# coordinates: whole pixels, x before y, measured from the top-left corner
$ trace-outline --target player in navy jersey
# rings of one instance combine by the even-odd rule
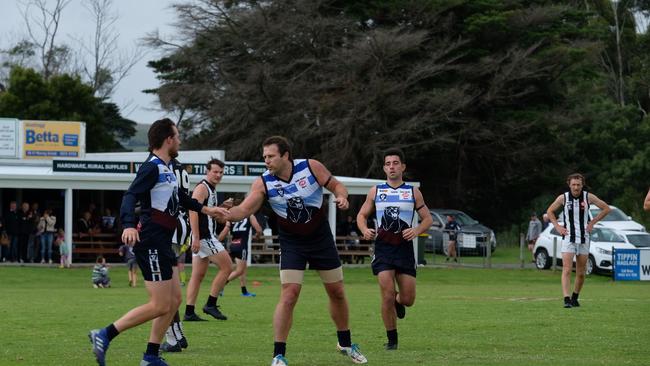
[[[308,262],[310,268],[318,271],[329,298],[330,313],[337,329],[338,342],[337,349],[342,353],[350,357],[354,363],[367,363],[366,358],[361,354],[357,345],[351,343],[351,334],[349,328],[349,311],[344,289],[341,263],[324,209],[323,200],[323,186],[333,193],[339,209],[348,209],[348,192],[344,185],[335,178],[322,163],[312,159],[293,159],[288,142],[284,137],[274,136],[266,139],[263,144],[263,156],[267,169],[261,178],[255,180],[248,195],[241,204],[225,212],[225,219],[229,221],[239,221],[257,212],[265,201],[269,202],[277,218],[281,251],[280,265],[281,295],[274,314],[274,356],[272,362],[273,366],[286,366],[286,343],[292,323],[294,308],[298,300],[302,285],[304,273]]]
[[[385,152],[383,169],[386,175],[386,183],[371,188],[364,203],[357,216],[357,224],[365,240],[376,239],[372,265],[373,274],[377,276],[381,294],[381,312],[388,340],[384,347],[388,350],[394,350],[398,348],[397,318],[405,318],[405,306],[413,306],[416,294],[416,266],[412,240],[432,226],[432,217],[418,188],[407,184],[403,180],[403,175],[406,168],[403,151],[397,149],[390,149]],[[375,211],[378,225],[376,231],[367,227],[367,219]],[[422,219],[419,225],[412,227],[416,211]],[[397,293],[395,283],[399,291]]]
[[[255,297],[255,294],[248,291],[246,286],[247,280],[247,262],[249,253],[248,248],[249,239],[251,238],[251,228],[254,228],[257,236],[261,236],[263,231],[254,214],[251,216],[240,221],[234,222],[228,222],[226,228],[220,235],[220,240],[223,241],[222,236],[225,237],[229,232],[231,236],[229,251],[231,257],[235,262],[235,270],[232,271],[228,279],[228,283],[236,278],[240,278],[240,285],[242,296],[249,297]]]
[[[579,307],[578,298],[584,283],[587,262],[589,254],[590,234],[595,224],[606,216],[610,211],[610,207],[595,195],[584,190],[585,178],[580,174],[570,174],[567,179],[568,190],[557,197],[547,210],[548,217],[555,228],[562,236],[562,242],[561,249],[563,269],[561,281],[564,299],[564,308]],[[576,261],[576,275],[573,293],[570,295],[571,279],[574,257]],[[589,207],[592,202],[602,210],[595,218],[591,218]],[[564,222],[561,226],[557,220],[555,212],[564,206],[563,218]]]
[[[162,119],[153,123],[148,133],[150,155],[137,172],[135,179],[124,195],[121,210],[121,221],[124,228],[121,239],[125,244],[133,246],[137,261],[142,273],[149,296],[148,302],[131,310],[119,319],[105,328],[92,330],[89,335],[97,362],[101,366],[106,364],[105,358],[110,341],[126,330],[152,320],[152,326],[146,350],[140,366],[164,366],[168,365],[159,357],[160,343],[181,301],[180,283],[176,266],[176,258],[171,248],[171,239],[176,226],[176,216],[180,206],[214,216],[218,212],[217,208],[209,208],[192,199],[180,189],[170,161],[177,156],[180,143],[178,131],[174,123],[168,119]],[[141,232],[136,231],[135,206],[139,200],[141,211],[140,217]]]

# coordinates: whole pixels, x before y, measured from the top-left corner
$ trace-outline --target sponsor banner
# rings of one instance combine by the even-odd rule
[[[614,274],[614,280],[627,281],[650,280],[650,248],[646,249],[615,249],[613,254]]]
[[[22,122],[22,142],[23,152],[22,157],[29,159],[39,159],[57,157],[79,157],[85,155],[85,149],[84,122],[52,121],[30,121],[26,120]]]
[[[94,161],[72,160],[53,160],[53,172],[75,172],[98,173],[124,173],[128,174],[132,172],[132,163],[128,162],[112,162]]]
[[[18,134],[19,130],[18,127],[19,121],[16,119],[12,119],[0,118],[0,158],[19,158],[18,149],[18,142],[19,138]]]
[[[136,173],[142,164],[142,162],[116,162],[96,161],[74,160],[53,160],[53,172],[60,172],[98,173],[111,173],[109,174],[122,173],[129,174]],[[263,163],[236,164],[225,163],[224,171],[224,175],[235,176],[253,176],[260,175],[259,171],[264,172],[266,169]],[[205,163],[190,163],[188,164],[182,164],[183,168],[191,175],[205,175],[206,171]]]

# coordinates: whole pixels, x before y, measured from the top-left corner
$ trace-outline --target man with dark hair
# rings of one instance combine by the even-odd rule
[[[203,321],[195,312],[195,307],[201,283],[207,272],[210,262],[214,263],[219,269],[212,282],[209,295],[206,303],[202,310],[206,314],[220,320],[227,320],[226,316],[222,314],[217,303],[218,296],[223,289],[232,270],[230,257],[224,246],[218,239],[218,226],[215,220],[206,215],[190,212],[192,262],[192,273],[187,288],[184,321]],[[206,176],[194,189],[192,197],[210,207],[218,207],[216,188],[223,176],[225,163],[217,159],[211,159],[206,165]]]
[[[248,195],[242,203],[224,214],[228,221],[239,221],[257,212],[264,202],[268,201],[278,221],[281,254],[280,265],[281,295],[274,314],[274,342],[273,366],[286,366],[286,344],[293,318],[293,311],[299,296],[307,263],[310,268],[318,271],[329,298],[330,313],[337,329],[338,342],[337,347],[340,352],[350,357],[354,363],[367,363],[356,344],[352,344],[348,321],[349,315],[348,303],[345,295],[341,263],[323,205],[323,186],[334,194],[338,209],[348,209],[347,190],[328,170],[321,162],[311,159],[298,159],[292,160],[289,142],[282,136],[272,136],[263,142],[263,156],[267,169],[260,179],[255,180]]]
[[[372,267],[373,274],[377,276],[381,294],[381,314],[385,327],[388,341],[385,345],[385,350],[396,350],[398,346],[397,318],[405,318],[405,307],[414,305],[416,291],[416,265],[413,244],[413,239],[428,229],[434,223],[419,188],[407,184],[402,180],[406,166],[402,150],[390,149],[385,152],[383,169],[386,175],[386,182],[371,188],[357,216],[357,225],[366,240],[376,239]],[[367,227],[367,220],[374,210],[379,226],[376,231]],[[422,219],[419,225],[412,227],[416,212]],[[396,282],[399,292],[396,291]]]
[[[176,258],[171,248],[171,239],[176,226],[176,217],[179,205],[191,210],[215,216],[217,209],[204,206],[197,201],[188,197],[184,191],[178,189],[178,183],[170,160],[178,156],[180,141],[177,128],[171,120],[164,119],[154,122],[149,131],[149,145],[151,154],[139,169],[133,182],[124,195],[121,210],[121,221],[123,226],[122,241],[128,245],[135,245],[134,250],[138,264],[141,270],[149,296],[149,302],[133,309],[113,323],[102,329],[91,330],[89,336],[98,365],[104,366],[106,354],[110,341],[123,331],[153,320],[146,351],[140,364],[142,366],[164,366],[168,365],[159,356],[160,343],[181,301],[181,293]],[[141,211],[140,219],[141,232],[136,231],[135,206],[139,200]]]
[[[548,217],[555,228],[562,236],[562,243],[561,248],[563,269],[561,282],[564,298],[564,308],[579,307],[578,297],[584,282],[587,262],[589,254],[590,234],[595,224],[606,216],[611,211],[609,206],[593,194],[584,190],[585,178],[580,174],[575,173],[568,176],[567,180],[568,190],[557,197],[547,210]],[[571,279],[574,257],[576,261],[576,274],[574,291],[570,295]],[[591,217],[589,207],[592,202],[602,210],[595,218]],[[555,212],[563,207],[563,226],[558,223]]]

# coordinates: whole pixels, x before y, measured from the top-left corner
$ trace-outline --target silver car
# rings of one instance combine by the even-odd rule
[[[431,252],[444,253],[449,234],[444,232],[444,228],[447,221],[447,216],[452,216],[461,228],[457,234],[457,246],[460,253],[464,255],[471,254],[477,254],[484,255],[486,247],[490,246],[492,252],[494,252],[496,245],[496,238],[493,230],[483,225],[462,211],[450,209],[430,209],[433,221],[431,228],[427,231],[424,246],[426,252]]]

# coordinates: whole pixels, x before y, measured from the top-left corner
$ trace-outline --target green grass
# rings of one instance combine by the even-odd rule
[[[353,341],[358,342],[372,365],[634,365],[647,363],[650,358],[650,283],[612,282],[608,277],[596,276],[588,278],[582,296],[582,308],[563,309],[561,305],[559,272],[528,270],[439,269],[423,268],[418,271],[418,294],[415,306],[407,310],[407,318],[399,321],[400,349],[395,352],[384,352],[385,332],[380,318],[378,288],[369,268],[351,268],[345,270],[347,292],[350,304]],[[110,289],[94,289],[89,285],[90,268],[66,270],[38,268],[0,267],[0,365],[93,365],[94,361],[86,334],[89,329],[105,326],[146,299],[144,288],[127,288],[126,271],[121,267],[110,270],[115,286]],[[279,292],[277,270],[272,268],[252,268],[248,279],[262,282],[260,287],[249,287],[259,295],[255,298],[241,298],[237,286],[230,285],[219,302],[229,320],[184,324],[191,347],[182,353],[165,356],[171,365],[269,365],[272,354],[272,315]],[[336,339],[335,330],[329,318],[325,293],[316,274],[308,271],[288,344],[289,365],[351,365],[350,361],[335,352]],[[113,341],[108,354],[108,365],[137,365],[146,345],[149,329],[147,325],[128,330]],[[200,302],[206,300],[208,281],[200,292]]]
[[[520,251],[519,247],[497,247],[495,251],[491,255],[491,262],[494,264],[520,264]],[[433,253],[425,253],[425,259],[428,264],[445,264],[445,254],[435,253],[435,259]],[[463,256],[459,259],[461,263],[472,264],[483,264],[485,259],[481,256],[474,255],[470,256]],[[527,265],[532,259],[532,257],[526,246],[524,250],[524,258]]]

